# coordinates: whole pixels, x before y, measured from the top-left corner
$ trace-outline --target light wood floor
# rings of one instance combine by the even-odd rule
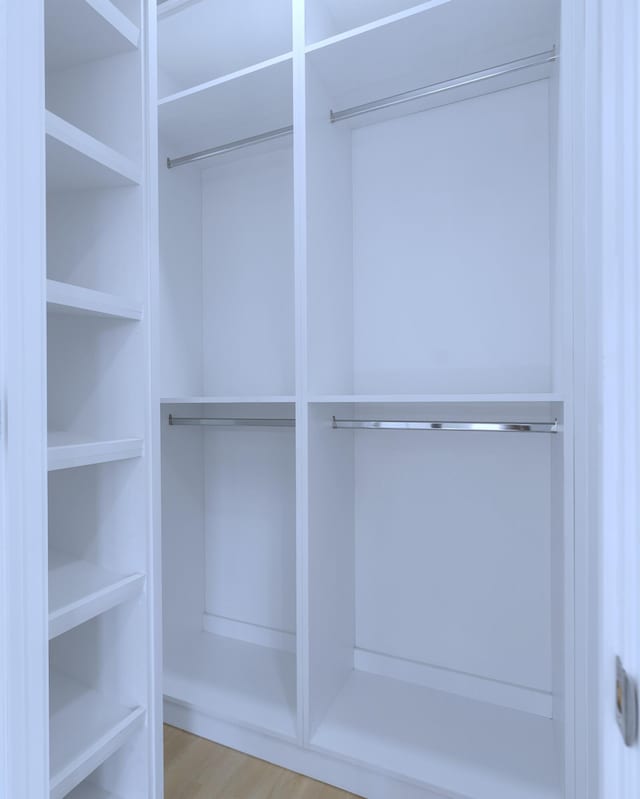
[[[353,795],[342,791],[189,734],[165,724],[164,733],[165,777],[165,799],[359,799]]]

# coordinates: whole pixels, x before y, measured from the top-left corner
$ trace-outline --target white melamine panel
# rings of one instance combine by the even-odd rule
[[[143,234],[138,222],[142,207],[143,194],[137,187],[84,191],[51,191],[47,198],[47,277],[61,282],[121,296],[140,304],[145,299],[145,286],[142,271],[138,268],[143,259]]]
[[[295,722],[296,674],[295,654],[201,632],[184,635],[174,635],[165,644],[164,695],[169,698],[205,713],[280,737],[295,738],[296,732]]]
[[[49,431],[48,440],[48,467],[49,471],[72,468],[140,457],[143,453],[143,439],[94,440],[87,436],[67,432]]]
[[[184,4],[175,11],[159,9],[158,34],[160,82],[160,95],[182,90],[291,51],[291,0],[270,0],[269,4],[261,0],[244,0],[240,9],[236,0],[198,0],[198,2]]]
[[[175,150],[160,154],[173,158],[227,144],[236,140],[250,137],[292,125],[292,60],[289,54],[249,69],[202,85],[192,90],[172,95],[161,100],[158,109],[160,131],[163,141]]]
[[[144,586],[144,576],[137,574],[125,576],[117,574],[87,561],[81,560],[50,547],[48,580],[49,594],[49,638],[53,638],[139,594]]]
[[[47,154],[47,191],[98,188],[127,185],[140,182],[140,170],[132,161],[83,131],[50,112],[46,112]]]
[[[107,758],[123,745],[126,741],[144,722],[144,711],[141,707],[133,708],[121,707],[106,697],[77,681],[62,674],[53,672],[50,681],[50,714],[51,766],[50,799],[61,799]]]
[[[168,171],[162,158],[159,167],[159,216],[160,246],[159,279],[160,350],[162,354],[160,361],[160,394],[187,394],[201,395],[203,390],[203,316],[202,279],[202,193],[200,171],[195,167],[186,166]]]
[[[141,110],[141,81],[140,52],[134,51],[84,63],[80,65],[53,71],[47,69],[46,82],[46,106],[48,110],[140,165],[142,161]]]
[[[355,434],[356,648],[447,669],[547,693],[551,691],[550,590],[550,435],[528,434],[365,430]],[[370,418],[397,418],[397,414],[374,415]]]
[[[294,316],[292,168],[291,149],[285,148],[258,154],[246,153],[243,159],[212,168],[203,174],[203,278],[204,326],[204,393],[208,395],[265,395],[292,394],[294,387]]]
[[[548,83],[538,82],[357,130],[353,133],[354,234],[354,384],[357,392],[407,391],[544,392],[551,389]]]
[[[137,304],[125,298],[103,292],[96,291],[82,287],[48,279],[47,284],[47,305],[49,313],[119,318],[139,321],[142,317],[142,308]]]
[[[68,795],[68,799],[120,799],[115,794],[105,791],[85,780],[84,782]]]
[[[88,61],[103,58],[138,47],[140,36],[139,29],[109,0],[45,0],[45,16],[46,65],[49,70],[66,68]]]
[[[559,799],[563,796],[556,768],[554,733],[551,720],[417,686],[355,671],[351,675],[311,740],[312,747],[414,782],[451,796],[478,799]]]
[[[334,101],[338,108],[376,100],[389,95],[452,79],[549,50],[555,45],[557,36],[553,11],[556,0],[452,0],[444,3],[424,3],[415,7],[416,13],[400,14],[388,24],[375,25],[342,37],[312,45],[309,61],[320,72]],[[363,11],[365,4],[357,3]]]
[[[205,611],[209,614],[286,633],[295,633],[295,454],[293,430],[277,428],[232,428],[225,430],[204,430],[205,529],[206,586]],[[172,435],[181,435],[181,428],[175,428]]]

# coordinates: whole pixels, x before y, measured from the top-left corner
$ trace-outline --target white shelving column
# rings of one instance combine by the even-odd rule
[[[47,250],[46,287],[47,310],[48,486],[49,747],[51,799],[69,796],[144,799],[161,795],[156,755],[161,720],[156,713],[153,508],[151,503],[152,453],[150,307],[155,230],[148,167],[154,160],[155,125],[148,96],[155,88],[149,20],[156,5],[139,0],[45,0]]]

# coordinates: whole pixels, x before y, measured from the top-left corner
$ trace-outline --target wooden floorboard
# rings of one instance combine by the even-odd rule
[[[164,731],[165,780],[165,799],[360,799],[353,795],[211,742],[165,724]]]

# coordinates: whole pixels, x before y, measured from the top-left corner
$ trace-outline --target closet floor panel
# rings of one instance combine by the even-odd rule
[[[167,635],[165,642],[164,693],[167,698],[193,707],[204,713],[226,720],[239,723],[289,739],[296,738],[296,671],[294,654],[204,632],[171,636]]]
[[[310,741],[314,749],[340,756],[363,765],[373,766],[386,773],[458,795],[478,799],[561,799],[560,778],[557,773],[552,720],[354,670]]]

